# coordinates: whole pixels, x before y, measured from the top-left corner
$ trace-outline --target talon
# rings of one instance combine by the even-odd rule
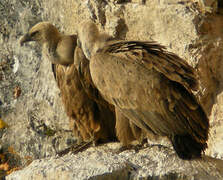
[[[78,144],[71,145],[71,146],[57,153],[58,156],[61,157],[69,153],[69,152],[73,152],[71,153],[75,154],[79,152],[81,152],[85,150],[92,145],[93,147],[94,145],[94,141],[91,141],[87,142],[82,142]]]
[[[75,154],[79,152],[81,152],[85,150],[89,147],[91,146],[89,145],[93,145],[93,141],[88,141],[90,142],[85,142],[81,145],[77,146],[79,147],[73,148],[71,150],[73,154]]]

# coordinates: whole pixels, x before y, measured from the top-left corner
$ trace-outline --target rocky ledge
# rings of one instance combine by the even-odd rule
[[[132,179],[168,180],[216,180],[223,179],[223,161],[211,158],[206,156],[201,159],[187,161],[179,159],[171,147],[156,145],[150,145],[138,151],[134,150],[128,150],[118,153],[119,143],[112,143],[90,148],[82,152],[80,152],[74,155],[70,153],[62,157],[55,156],[43,159],[34,160],[30,165],[22,170],[16,171],[8,176],[6,180],[20,180],[24,179],[35,180],[41,180],[45,179],[50,180],[65,180],[76,179],[74,180],[87,179],[96,180],[103,179],[110,180],[119,179],[123,180]]]
[[[0,155],[12,155],[12,158],[1,158],[1,167],[0,172],[8,173],[11,169],[24,167],[21,171],[15,171],[6,177],[6,179],[39,179],[146,179],[188,180],[197,179],[207,180],[222,179],[223,163],[223,83],[223,20],[223,0],[161,0],[157,1],[145,0],[70,0],[63,1],[59,0],[38,0],[34,1],[22,0],[5,0],[0,2],[0,114],[0,118],[8,124],[7,128],[0,128]],[[64,111],[59,92],[52,73],[50,64],[42,58],[39,49],[31,43],[22,49],[19,45],[19,38],[33,25],[41,21],[49,21],[59,28],[62,33],[69,34],[76,33],[77,24],[91,17],[96,20],[100,28],[114,37],[131,40],[154,40],[167,47],[168,51],[176,53],[194,67],[199,75],[200,89],[194,93],[203,106],[210,120],[210,134],[208,142],[208,148],[204,154],[221,160],[205,157],[201,160],[183,161],[176,156],[171,146],[167,148],[160,146],[151,146],[138,151],[130,150],[117,154],[118,144],[110,144],[92,148],[75,155],[69,154],[62,157],[55,157],[55,153],[66,148],[76,141],[69,127],[69,122]],[[3,165],[10,165],[4,171]],[[30,166],[26,166],[31,161]]]

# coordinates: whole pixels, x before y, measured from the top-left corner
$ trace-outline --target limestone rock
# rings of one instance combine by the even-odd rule
[[[5,179],[10,180],[45,180],[43,179],[52,180],[57,180],[61,179],[66,180],[75,180],[90,179],[95,180],[104,179],[109,180],[118,179],[123,180],[132,179],[151,179],[164,180],[168,179],[181,180],[192,180],[190,179],[202,180],[206,179],[217,180],[223,178],[223,170],[222,172],[223,161],[206,157],[202,160],[184,161],[178,158],[174,152],[174,151],[166,147],[160,146],[151,146],[137,152],[133,150],[130,150],[119,153],[114,153],[117,149],[117,144],[109,144],[98,147],[90,148],[83,152],[81,152],[75,155],[71,154],[66,155],[63,157],[52,157],[45,159],[34,160],[30,165],[22,170],[14,172]]]
[[[11,146],[22,156],[32,156],[33,159],[54,155],[56,151],[63,149],[75,140],[68,128],[68,121],[59,98],[59,92],[53,79],[53,75],[49,73],[51,70],[46,61],[42,59],[38,48],[31,52],[29,47],[34,48],[32,44],[22,50],[18,45],[19,37],[33,25],[42,20],[48,20],[60,28],[60,30],[66,34],[75,33],[77,25],[82,21],[91,17],[97,22],[99,27],[103,29],[111,35],[124,39],[147,40],[155,40],[168,47],[168,50],[177,54],[188,61],[200,73],[200,90],[194,93],[203,105],[210,119],[211,125],[208,147],[206,155],[223,159],[223,154],[222,141],[223,135],[222,131],[223,127],[222,113],[223,99],[223,77],[222,73],[223,67],[223,32],[222,9],[223,5],[221,0],[193,0],[189,1],[175,0],[162,0],[156,1],[148,0],[144,1],[136,0],[128,0],[124,1],[116,0],[109,0],[105,1],[99,0],[69,0],[63,1],[59,0],[37,1],[15,0],[5,0],[0,3],[0,108],[0,116],[10,127],[0,131],[1,143],[2,150]],[[13,89],[17,86],[21,87],[21,95],[15,100],[13,96]],[[174,174],[166,175],[166,179],[171,177],[185,179],[184,176]],[[177,159],[172,162],[176,169],[181,161]],[[202,12],[198,2],[206,7]],[[147,166],[146,164],[142,167],[156,167],[156,165]],[[211,2],[217,2],[217,6]],[[164,161],[159,161],[160,165]],[[172,158],[169,155],[167,159]],[[158,171],[155,172],[157,177]],[[38,160],[33,163],[38,163]]]
[[[56,152],[65,148],[71,143],[76,141],[69,129],[69,122],[64,111],[60,96],[51,68],[51,64],[40,56],[40,49],[33,46],[32,44],[27,47],[21,48],[19,44],[19,40],[22,34],[31,26],[42,19],[42,15],[41,4],[34,2],[30,3],[19,1],[9,1],[7,0],[3,3],[4,7],[0,2],[1,14],[1,26],[5,27],[4,32],[1,28],[0,41],[0,64],[4,65],[0,67],[0,115],[7,123],[10,127],[0,131],[0,147],[2,152],[7,152],[9,147],[12,147],[18,155],[16,166],[20,166],[26,164],[26,161],[24,157],[28,156],[32,159],[41,158],[55,154]],[[16,99],[13,95],[13,89],[18,86],[21,90],[21,94]],[[12,14],[10,8],[15,9]]]

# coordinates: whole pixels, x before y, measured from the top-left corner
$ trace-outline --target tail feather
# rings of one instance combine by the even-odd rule
[[[171,140],[174,148],[179,157],[182,159],[188,160],[201,157],[201,153],[207,148],[207,144],[205,143],[197,142],[191,135],[187,134],[188,135],[175,135]]]

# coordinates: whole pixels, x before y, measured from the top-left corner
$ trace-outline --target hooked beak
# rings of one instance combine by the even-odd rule
[[[29,41],[33,41],[32,40],[29,34],[28,33],[23,36],[22,37],[20,40],[20,45],[23,46],[24,44],[25,43]]]

